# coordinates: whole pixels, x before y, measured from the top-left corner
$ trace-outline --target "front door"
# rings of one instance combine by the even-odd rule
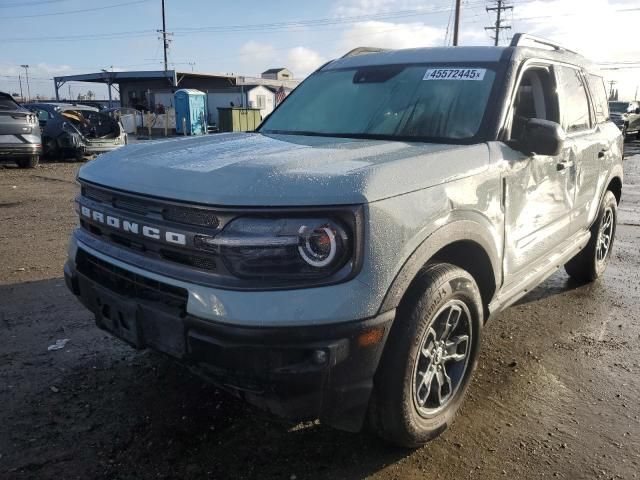
[[[524,269],[548,257],[569,235],[574,198],[575,172],[575,151],[568,145],[558,156],[533,155],[529,156],[507,147],[504,153],[509,165],[505,175],[505,240],[504,267],[505,285],[524,273]],[[517,88],[512,111],[510,138],[516,144],[523,134],[524,125],[531,117],[560,122],[560,116],[555,67],[551,65],[536,64],[531,66],[525,71]]]

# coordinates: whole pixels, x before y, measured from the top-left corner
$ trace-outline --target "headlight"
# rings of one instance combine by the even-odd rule
[[[339,213],[335,215],[274,218],[253,216],[239,217],[232,221],[216,237],[198,236],[194,239],[197,246],[217,253],[231,275],[250,282],[254,286],[276,287],[295,282],[292,286],[308,286],[308,283],[319,284],[332,283],[344,280],[355,274],[359,265],[361,232],[360,210],[357,214],[352,211]],[[299,285],[302,280],[306,285]]]

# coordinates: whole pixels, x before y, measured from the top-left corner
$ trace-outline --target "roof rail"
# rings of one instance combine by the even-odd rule
[[[518,33],[514,35],[510,44],[511,47],[522,46],[527,42],[542,45],[550,48],[557,51],[563,51],[570,52],[575,54],[579,54],[578,53],[563,46],[555,42],[543,38],[528,34],[522,33]]]
[[[345,54],[340,58],[346,58],[361,55],[375,53],[379,53],[388,51],[388,49],[381,48],[375,47],[358,47],[353,49]]]

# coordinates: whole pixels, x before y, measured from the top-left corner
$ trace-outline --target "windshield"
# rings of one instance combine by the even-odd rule
[[[627,102],[609,102],[609,107],[611,112],[620,113],[627,113],[629,108],[629,103]]]
[[[470,65],[460,66],[424,65],[387,65],[323,71],[314,74],[301,84],[286,101],[268,118],[259,130],[264,133],[285,133],[363,138],[390,138],[424,140],[452,141],[470,139],[478,134],[496,75],[494,69]]]

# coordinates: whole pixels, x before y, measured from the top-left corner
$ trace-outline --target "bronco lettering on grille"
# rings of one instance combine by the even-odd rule
[[[181,233],[163,230],[155,226],[145,225],[101,212],[82,205],[80,207],[81,215],[97,223],[101,223],[113,229],[120,230],[124,232],[143,236],[151,239],[165,242],[176,245],[186,245],[186,236]]]

